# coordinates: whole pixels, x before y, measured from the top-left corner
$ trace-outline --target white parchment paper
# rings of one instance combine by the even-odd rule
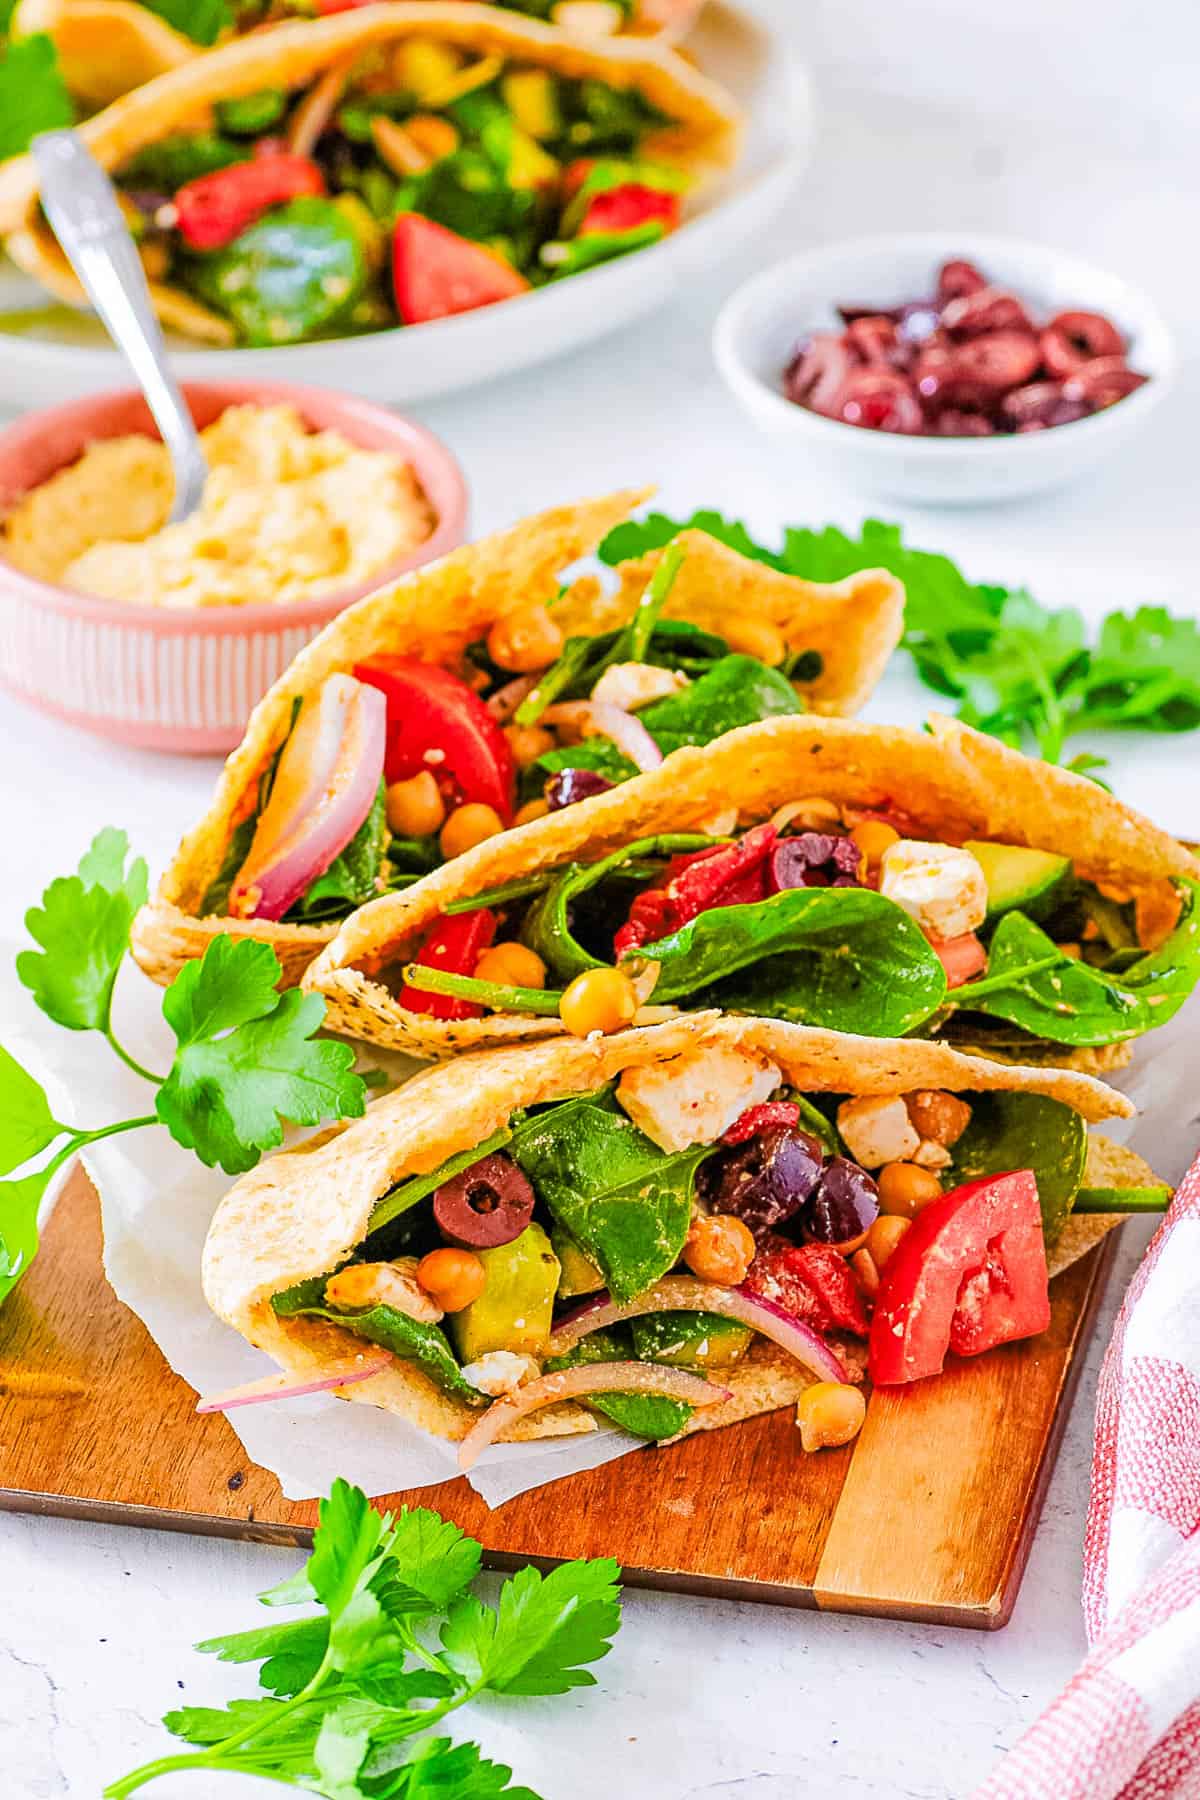
[[[142,1319],[170,1365],[197,1393],[217,1391],[266,1374],[272,1364],[211,1314],[199,1289],[200,1256],[209,1221],[230,1180],[219,1171],[207,1171],[159,1127],[116,1138],[89,1148],[84,1159],[101,1197],[106,1275],[118,1297]],[[319,1395],[236,1410],[227,1416],[251,1459],[276,1474],[287,1497],[299,1501],[325,1492],[336,1475],[358,1483],[371,1495],[435,1484],[456,1474],[455,1448],[382,1411]],[[152,1088],[122,1065],[96,1033],[71,1033],[45,1020],[13,973],[16,945],[0,941],[0,1040],[44,1084],[60,1119],[89,1128],[153,1110]],[[1104,1128],[1145,1156],[1164,1179],[1177,1181],[1192,1159],[1200,1132],[1200,1084],[1195,1075],[1200,1037],[1199,993],[1173,1021],[1140,1043],[1132,1066],[1117,1080],[1141,1108],[1138,1119]],[[516,1494],[641,1448],[641,1441],[611,1427],[574,1439],[491,1448],[472,1471],[471,1483],[492,1507]],[[161,991],[129,967],[118,982],[117,1020],[120,1039],[147,1066],[164,1072],[170,1064],[172,1038],[160,1015]]]

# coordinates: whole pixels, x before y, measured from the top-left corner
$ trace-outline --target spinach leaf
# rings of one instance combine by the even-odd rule
[[[637,715],[665,755],[684,745],[706,745],[733,729],[776,716],[797,715],[804,711],[803,704],[788,680],[782,674],[750,656],[731,653],[686,688],[644,707]]]
[[[1159,949],[1141,956],[1118,976],[1065,955],[1041,928],[1017,911],[1003,916],[990,943],[987,975],[952,992],[955,1005],[998,1017],[1052,1042],[1080,1046],[1100,1046],[1138,1036],[1171,1020],[1200,979],[1200,885],[1183,879],[1175,884],[1183,891],[1183,911],[1175,928]]]
[[[624,876],[646,876],[645,861],[649,858],[664,859],[717,845],[725,840],[694,833],[679,833],[638,840],[592,865],[573,864],[550,882],[528,911],[521,933],[522,941],[541,956],[550,971],[565,983],[584,970],[605,965],[587,951],[574,935],[571,910],[578,901],[606,881]]]
[[[419,1322],[394,1308],[382,1304],[354,1311],[340,1311],[317,1301],[312,1291],[316,1283],[304,1283],[273,1297],[272,1307],[279,1316],[308,1316],[328,1320],[388,1350],[401,1359],[415,1364],[448,1393],[475,1403],[483,1398],[464,1378],[444,1333],[436,1325]],[[318,1277],[322,1290],[325,1280]]]
[[[246,160],[247,147],[219,134],[207,132],[173,134],[141,150],[124,168],[120,179],[122,187],[172,193],[189,181]]]
[[[540,756],[532,767],[535,776],[533,792],[540,793],[546,777],[568,768],[588,769],[600,774],[617,786],[638,773],[636,765],[607,738],[596,736],[578,744],[550,750]]]
[[[946,994],[944,969],[922,932],[903,910],[873,890],[847,889],[787,889],[761,902],[711,909],[638,953],[662,966],[653,997],[656,1004],[698,998],[729,1010],[874,1036],[901,1036],[917,1027],[941,1005]]]
[[[978,1093],[971,1097],[972,1119],[953,1149],[953,1163],[942,1179],[947,1190],[984,1176],[1030,1167],[1036,1176],[1046,1244],[1052,1247],[1069,1216],[1083,1179],[1087,1155],[1087,1133],[1084,1119],[1069,1106],[1046,1096],[1017,1092]]]
[[[664,1396],[636,1393],[586,1396],[583,1403],[635,1435],[656,1441],[675,1436],[692,1417],[694,1410],[690,1405]],[[547,1373],[580,1365],[631,1359],[634,1355],[626,1332],[618,1328],[610,1331],[597,1330],[582,1339],[564,1356],[548,1360],[544,1368]]]
[[[308,922],[328,921],[345,917],[358,906],[377,896],[380,891],[378,881],[383,865],[388,836],[386,817],[386,784],[381,780],[371,810],[351,841],[322,875],[318,876],[286,915],[287,919]]]
[[[267,347],[311,339],[341,320],[359,298],[368,279],[364,254],[356,228],[332,200],[306,195],[269,211],[221,250],[189,258],[189,282],[199,297],[231,318],[244,344]]]
[[[236,827],[231,837],[218,873],[204,895],[199,912],[200,917],[216,916],[227,917],[231,888],[250,850],[257,826],[258,808]]]
[[[703,1146],[676,1154],[665,1154],[633,1124],[610,1093],[567,1100],[521,1123],[509,1150],[555,1218],[571,1234],[604,1275],[615,1300],[628,1301],[668,1272],[680,1257],[690,1224],[695,1171],[712,1150]]]

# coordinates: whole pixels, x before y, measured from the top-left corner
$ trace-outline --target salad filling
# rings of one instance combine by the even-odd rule
[[[159,78],[120,103],[107,158],[109,113],[92,122],[93,146],[111,170],[163,318],[183,334],[215,343],[274,346],[430,322],[518,296],[656,243],[677,228],[698,172],[697,145],[729,128],[728,104],[668,51],[635,46],[626,58],[589,36],[576,39],[483,7],[430,5],[354,10],[323,21],[276,25]],[[65,296],[73,292],[46,222],[35,207],[11,244],[13,257]],[[19,207],[4,204],[24,186],[10,167],[8,184],[0,183],[0,227]]]
[[[1048,1274],[1078,1253],[1108,1220],[1083,1218],[1130,1177],[1119,1153],[1088,1142],[1085,1118],[1125,1109],[1121,1099],[1084,1077],[1012,1071],[935,1046],[892,1046],[891,1073],[834,1049],[837,1039],[788,1027],[747,1027],[731,1020],[630,1033],[590,1082],[581,1051],[568,1051],[556,1092],[558,1045],[475,1059],[479,1090],[516,1101],[489,1114],[487,1135],[460,1141],[433,1168],[398,1174],[360,1208],[363,1224],[328,1267],[263,1292],[255,1336],[279,1354],[295,1340],[337,1344],[342,1363],[354,1338],[376,1345],[455,1403],[465,1464],[490,1440],[568,1399],[642,1437],[659,1440],[793,1401],[813,1382],[838,1386],[861,1380],[864,1359],[875,1382],[903,1382],[939,1372],[946,1354],[973,1354],[1044,1329],[1049,1320]],[[378,1183],[389,1122],[403,1120],[404,1096],[381,1103],[339,1139],[343,1167],[353,1167],[356,1137],[370,1132]],[[453,1106],[461,1065],[426,1077],[424,1106]],[[207,1254],[206,1284],[219,1311],[230,1304],[215,1269],[220,1215]],[[905,1086],[936,1070],[955,1086]],[[306,1330],[336,1327],[334,1337],[307,1340]]]
[[[310,973],[311,985],[330,996],[382,991],[401,1032],[387,1039],[441,1049],[564,1029],[584,1036],[663,1016],[656,1008],[709,1008],[879,1037],[931,1035],[1022,1060],[1080,1058],[1080,1066],[1113,1066],[1134,1039],[1170,1020],[1200,979],[1200,870],[1185,850],[1163,839],[1159,872],[1149,842],[1118,871],[1097,864],[1106,821],[1119,853],[1146,824],[1071,776],[1041,767],[960,727],[944,725],[941,746],[922,734],[806,719],[772,721],[726,737],[669,780],[666,770],[630,788],[625,831],[616,801],[538,859],[476,855],[459,882],[415,887],[407,905],[388,904],[356,920]],[[970,780],[953,796],[945,779],[960,752],[988,759],[996,796]],[[1061,811],[1057,830],[1019,815],[1032,798]],[[430,1033],[429,1018],[461,1022],[453,1037]],[[701,823],[699,795],[722,795],[709,816]],[[1077,832],[1066,812],[1087,805]],[[942,793],[928,795],[927,773],[942,781]]]
[[[336,621],[266,699],[248,733],[268,706],[276,717],[224,814],[219,857],[210,856],[189,908],[196,917],[305,932],[311,955],[338,922],[372,899],[409,889],[447,862],[516,827],[555,818],[580,802],[618,788],[682,747],[704,745],[744,724],[857,701],[894,641],[902,601],[890,578],[869,576],[830,591],[764,570],[700,533],[684,534],[660,555],[616,569],[617,590],[607,594],[592,575],[559,592],[542,560],[538,521],[529,521],[525,548],[537,576],[525,584],[518,565],[506,588],[495,575],[496,551],[516,533],[457,554],[462,603],[447,581],[454,559],[410,579],[411,618],[399,619],[391,591]],[[494,924],[482,909],[473,918],[441,922],[443,966],[474,975]],[[432,589],[449,627],[440,660],[427,659],[440,638],[435,617],[421,601]],[[860,647],[835,642],[853,608]],[[587,542],[583,531],[560,551],[564,561]],[[367,620],[378,609],[377,632],[343,621]],[[148,920],[142,919],[136,941],[145,947]],[[432,1016],[456,1014],[435,1000]]]

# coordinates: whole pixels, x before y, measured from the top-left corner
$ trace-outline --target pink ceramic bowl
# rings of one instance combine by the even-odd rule
[[[403,573],[438,558],[464,541],[468,495],[460,467],[447,448],[422,426],[373,404],[323,388],[264,382],[185,383],[184,392],[197,425],[204,428],[232,404],[289,402],[316,429],[333,428],[363,447],[395,451],[412,465],[438,519],[434,533],[409,556],[356,585],[307,602],[180,611],[131,605],[88,596],[29,577],[0,559],[0,684],[29,704],[116,741],[148,748],[193,752],[226,752],[238,743],[253,705],[319,629],[349,604]],[[0,434],[0,513],[80,455],[92,440],[137,432],[158,436],[141,393],[123,389],[26,416]]]

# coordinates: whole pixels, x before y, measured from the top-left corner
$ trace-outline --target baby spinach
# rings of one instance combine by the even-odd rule
[[[731,653],[686,687],[643,708],[637,716],[665,755],[684,745],[705,746],[735,728],[778,716],[797,715],[805,709],[790,682],[778,671],[749,656]]]
[[[1052,1246],[1060,1235],[1082,1183],[1087,1156],[1087,1132],[1084,1120],[1074,1109],[1047,1096],[1012,1091],[972,1094],[972,1120],[953,1148],[953,1163],[942,1179],[947,1190],[987,1175],[1028,1168],[1036,1175],[1046,1245]]]
[[[589,953],[573,934],[572,907],[607,880],[658,874],[663,862],[671,857],[719,845],[723,840],[696,833],[678,833],[637,840],[591,865],[573,864],[556,877],[531,905],[522,929],[522,941],[541,956],[550,971],[565,982],[587,969],[602,966],[600,960]]]
[[[787,889],[761,902],[711,909],[638,953],[662,966],[653,997],[655,1003],[698,999],[730,1010],[872,1036],[901,1036],[923,1023],[942,1003],[946,994],[944,968],[917,925],[894,903],[869,889]]]
[[[245,344],[268,347],[311,339],[343,318],[363,292],[368,274],[359,236],[352,223],[331,199],[305,195],[267,213],[221,250],[189,260],[190,283],[201,298],[230,317]]]
[[[986,977],[952,991],[955,1005],[1001,1018],[1051,1042],[1080,1046],[1097,1046],[1123,1041],[1169,1022],[1200,980],[1200,912],[1196,904],[1200,884],[1180,879],[1184,907],[1176,927],[1158,949],[1141,956],[1118,975],[1066,955],[1041,928],[1017,911],[1003,916],[991,940]]]
[[[280,1317],[301,1316],[325,1319],[385,1348],[404,1361],[413,1362],[448,1393],[475,1403],[484,1397],[466,1381],[446,1337],[438,1326],[416,1320],[386,1304],[348,1311],[338,1310],[316,1300],[311,1282],[273,1296],[272,1307]]]
[[[712,1151],[704,1146],[676,1154],[664,1153],[633,1124],[610,1093],[569,1099],[523,1121],[516,1130],[509,1151],[554,1217],[575,1239],[601,1271],[615,1300],[629,1301],[669,1271],[681,1256],[691,1219],[695,1169]]]
[[[673,1437],[687,1424],[695,1411],[689,1404],[660,1395],[633,1393],[613,1393],[587,1396],[584,1403],[635,1435],[655,1441]],[[610,1331],[596,1331],[587,1335],[564,1356],[551,1359],[544,1365],[547,1373],[581,1365],[632,1359],[633,1352],[625,1332],[617,1328]]]

